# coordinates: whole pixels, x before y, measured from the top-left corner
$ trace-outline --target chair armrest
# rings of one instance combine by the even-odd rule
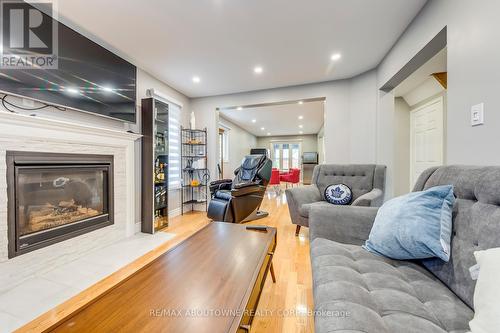
[[[261,185],[257,182],[246,182],[242,183],[238,183],[234,185],[234,189],[241,189],[246,187],[255,186]]]
[[[349,244],[362,245],[367,240],[377,213],[378,208],[374,207],[344,206],[332,205],[329,207],[312,207],[309,216],[310,238],[311,242],[316,238],[323,238]]]
[[[288,204],[295,206],[299,209],[303,204],[307,204],[315,202],[322,201],[322,197],[320,192],[316,185],[309,185],[305,186],[299,187],[294,188],[286,189],[285,193],[286,195]]]
[[[383,191],[379,189],[375,188],[373,190],[360,196],[352,202],[351,206],[364,206],[368,207],[375,206],[374,204],[382,200],[378,200],[378,199],[382,199]]]
[[[250,184],[252,185],[249,185],[237,188],[235,186],[235,188],[231,190],[231,195],[234,197],[238,197],[247,195],[252,193],[261,192],[263,186],[255,184]]]
[[[209,187],[210,191],[212,195],[215,194],[216,191],[221,190],[231,190],[232,182],[232,180],[230,179],[221,179],[223,180],[219,180],[210,182]]]

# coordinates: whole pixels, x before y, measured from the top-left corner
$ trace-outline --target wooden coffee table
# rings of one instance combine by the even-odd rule
[[[267,228],[267,232],[247,230],[245,225],[217,222],[213,222],[155,260],[71,316],[58,323],[51,331],[58,332],[228,332],[245,332],[249,330],[268,271],[272,269],[272,259],[276,245],[276,228]]]

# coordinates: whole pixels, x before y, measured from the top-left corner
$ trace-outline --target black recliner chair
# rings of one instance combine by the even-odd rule
[[[272,165],[272,161],[264,155],[260,154],[248,155],[244,158],[240,167],[234,171],[235,176],[234,180],[227,179],[215,181],[210,183],[210,188],[212,199],[208,208],[207,216],[215,221],[230,222],[237,223],[246,222],[268,216],[268,212],[259,211],[260,206],[264,196],[266,188],[271,176]]]

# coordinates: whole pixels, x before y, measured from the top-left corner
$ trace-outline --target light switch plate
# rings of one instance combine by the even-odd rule
[[[473,105],[471,108],[471,124],[472,126],[476,126],[484,124],[484,103],[480,103],[480,104]]]

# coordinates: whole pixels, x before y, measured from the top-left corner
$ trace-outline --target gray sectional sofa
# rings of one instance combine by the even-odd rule
[[[367,206],[376,207],[382,204],[384,192],[386,167],[381,165],[365,164],[339,165],[333,164],[321,164],[314,168],[311,185],[296,188],[286,189],[286,195],[292,223],[297,225],[296,232],[297,236],[301,226],[309,227],[308,219],[312,207],[328,207],[332,205],[325,201],[324,194],[327,185],[342,183],[348,185],[351,189],[353,198],[350,206]]]
[[[420,176],[414,190],[419,191],[438,185],[453,184],[457,199],[454,207],[451,258],[447,263],[436,258],[416,261],[399,261],[371,254],[360,247],[368,237],[378,208],[337,206],[332,208],[312,207],[309,216],[314,295],[316,315],[315,322],[315,332],[414,333],[440,333],[447,332],[460,333],[469,331],[468,323],[473,317],[473,297],[475,282],[470,276],[469,268],[475,264],[474,251],[500,246],[500,167],[447,166],[427,170]]]

